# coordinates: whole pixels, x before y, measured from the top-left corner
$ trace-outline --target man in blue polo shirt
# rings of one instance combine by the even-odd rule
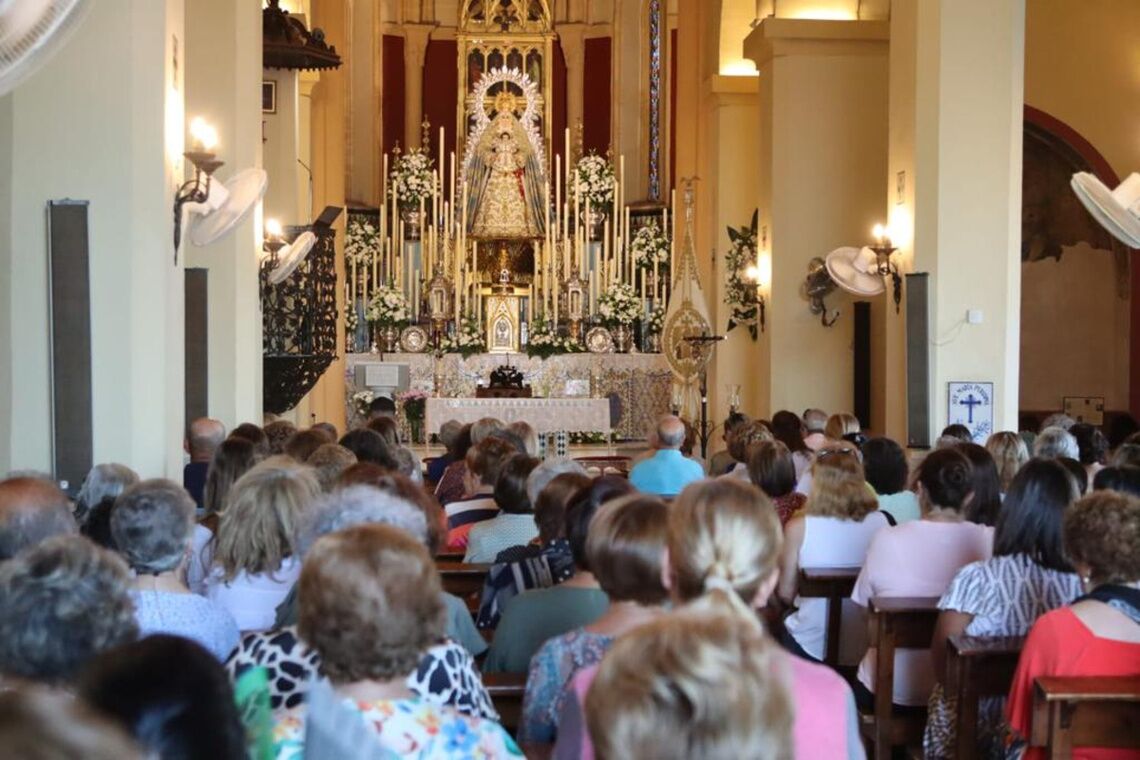
[[[640,492],[665,496],[675,496],[687,485],[704,477],[703,469],[700,464],[683,456],[679,450],[685,439],[685,428],[683,422],[675,416],[662,417],[658,423],[656,431],[656,454],[636,465],[630,473],[629,480]]]

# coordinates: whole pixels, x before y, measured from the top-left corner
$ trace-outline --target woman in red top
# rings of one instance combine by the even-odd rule
[[[1070,605],[1045,614],[1033,625],[1023,649],[1007,703],[1007,716],[1015,735],[1012,739],[1023,744],[1030,733],[1034,681],[1041,676],[1123,676],[1140,674],[1140,533],[1140,498],[1109,491],[1099,491],[1078,501],[1064,517],[1064,546],[1087,594]],[[1074,758],[1100,759],[1135,757],[1135,751],[1098,748],[1077,748]],[[1026,749],[1025,758],[1044,758],[1042,748]]]

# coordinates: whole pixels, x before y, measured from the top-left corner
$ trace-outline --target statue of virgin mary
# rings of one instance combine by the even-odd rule
[[[543,237],[545,230],[541,184],[541,163],[525,131],[514,113],[514,96],[501,92],[495,103],[497,115],[487,126],[477,144],[470,168],[468,208],[469,234],[477,239],[534,239]]]

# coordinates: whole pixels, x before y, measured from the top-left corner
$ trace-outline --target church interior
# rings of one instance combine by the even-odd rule
[[[1023,756],[1135,757],[1140,679],[1140,299],[1140,3],[1136,0],[0,0],[0,478],[0,703],[10,682],[44,683],[0,706],[0,741],[66,742],[60,724],[87,725],[90,756],[125,757],[159,739],[51,699],[69,682],[95,707],[115,715],[114,670],[195,661],[175,648],[188,637],[212,650],[195,677],[225,663],[244,713],[193,715],[246,737],[196,748],[223,757],[499,757],[888,757],[906,747],[928,757],[1000,757],[994,725]],[[61,624],[17,565],[29,551],[63,564],[86,551],[45,537],[72,532],[120,553],[139,628],[116,641],[128,656],[86,651],[58,678],[6,665],[40,656],[29,630]],[[1112,656],[1041,671],[1039,628],[1069,608]],[[253,652],[283,629],[311,654],[312,685],[282,694]],[[469,748],[403,727],[382,705],[407,705],[403,677],[434,721],[474,737]],[[159,591],[213,604],[191,634],[153,624]],[[473,679],[443,700],[423,674],[451,646]],[[170,567],[141,560],[186,499],[193,506]],[[451,597],[445,638],[389,579]],[[415,654],[399,674],[341,648],[352,637]],[[366,603],[437,640],[428,650],[362,618]],[[1020,628],[975,597],[989,582],[1018,610]],[[1085,728],[1031,725],[1049,703]],[[348,573],[389,580],[337,597]],[[216,610],[223,639],[212,649],[199,630]],[[1004,560],[1031,562],[1011,592]],[[1082,710],[1119,711],[1120,726],[1083,718]],[[772,657],[799,662],[779,685]],[[951,539],[919,535],[919,525],[958,530]],[[1111,696],[1081,691],[1095,675]],[[992,665],[993,685],[969,680]]]

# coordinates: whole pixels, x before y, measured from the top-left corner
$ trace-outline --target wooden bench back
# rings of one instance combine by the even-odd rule
[[[523,673],[495,673],[482,675],[482,680],[500,717],[500,724],[514,736],[521,722],[522,706],[527,674]]]
[[[453,562],[437,561],[436,565],[441,577],[442,586],[445,591],[462,599],[466,602],[469,609],[477,609],[485,582],[491,566],[490,564],[465,564],[461,562]]]
[[[870,722],[870,735],[874,743],[874,755],[877,760],[886,760],[891,757],[892,747],[921,741],[926,722],[925,715],[918,711],[913,714],[894,716],[892,706],[895,650],[900,648],[929,649],[939,613],[937,606],[938,597],[875,597],[870,600],[869,613],[871,617],[871,646],[877,650],[874,681],[875,710]]]
[[[1124,677],[1040,677],[1035,681],[1030,746],[1045,747],[1050,758],[1069,758],[1074,747],[1139,748],[1140,742],[1140,676]]]
[[[843,601],[851,596],[860,568],[801,568],[798,583],[798,595],[807,598],[825,598],[827,602],[826,625],[826,644],[824,661],[833,668],[839,666],[839,649],[841,633],[841,617]]]
[[[979,700],[984,697],[1008,695],[1024,640],[1024,637],[975,637],[961,634],[951,636],[947,642],[945,695],[957,698],[956,731],[956,758],[968,760],[977,756],[977,723]]]

